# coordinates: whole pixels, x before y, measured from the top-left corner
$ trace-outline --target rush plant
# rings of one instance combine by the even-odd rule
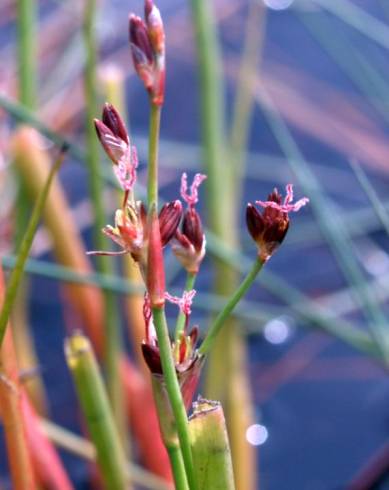
[[[113,170],[123,193],[120,207],[115,213],[114,225],[106,225],[101,231],[121,248],[116,251],[94,251],[88,253],[96,255],[129,255],[138,266],[145,284],[144,313],[145,331],[142,352],[151,374],[155,402],[159,418],[162,437],[170,457],[176,488],[194,490],[200,488],[234,488],[227,436],[218,436],[225,433],[224,422],[219,404],[203,400],[197,404],[192,419],[188,415],[206,357],[224,323],[251,285],[262,268],[283,241],[289,228],[289,213],[298,210],[309,201],[305,197],[294,203],[292,184],[287,185],[284,201],[276,188],[271,192],[266,201],[255,201],[262,212],[251,203],[247,205],[246,215],[248,230],[257,245],[257,256],[250,271],[208,328],[202,341],[198,346],[198,326],[190,326],[191,309],[197,295],[194,287],[206,250],[206,241],[201,217],[195,208],[199,198],[199,187],[207,176],[196,174],[189,188],[186,173],[182,175],[180,193],[186,209],[178,199],[163,205],[158,212],[159,191],[158,182],[158,150],[160,119],[164,98],[165,70],[165,35],[160,12],[151,0],[145,0],[145,21],[131,13],[129,23],[130,46],[135,69],[149,95],[150,117],[147,194],[147,201],[137,200],[135,188],[138,163],[137,151],[117,110],[110,104],[105,104],[101,120],[95,120],[97,136],[113,165]],[[186,286],[181,297],[172,296],[165,287],[164,249],[169,246],[187,274]],[[179,309],[175,327],[169,328],[165,312],[165,302],[175,303]],[[220,457],[211,457],[216,452]]]

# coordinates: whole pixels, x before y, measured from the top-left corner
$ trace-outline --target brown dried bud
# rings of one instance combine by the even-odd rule
[[[127,155],[131,150],[129,137],[124,123],[118,112],[116,110],[111,104],[106,103],[103,110],[102,121],[95,119],[94,122],[97,135],[105,151],[114,164],[118,165],[120,160],[125,159]]]
[[[181,233],[178,229],[171,243],[173,252],[186,270],[191,273],[197,273],[205,254],[205,236],[203,232],[201,219],[194,207],[190,207],[185,211]]]
[[[116,109],[113,105],[109,103],[105,103],[103,108],[102,121],[112,132],[115,136],[119,138],[128,144],[129,144],[129,138],[127,130],[123,120],[120,115]]]
[[[176,200],[165,204],[161,209],[159,216],[160,231],[161,237],[162,247],[166,246],[175,234],[178,226],[180,222],[182,215],[182,203],[178,200]]]
[[[183,233],[194,247],[197,252],[201,252],[203,245],[204,239],[204,235],[201,218],[194,207],[190,207],[185,211],[184,216],[182,230]]]
[[[143,20],[139,17],[133,14],[130,14],[129,21],[129,39],[133,56],[135,68],[138,63],[147,64],[152,65],[153,61],[153,51],[152,46],[149,39],[147,26]]]
[[[164,100],[165,70],[165,38],[162,20],[158,8],[154,5],[152,1],[145,1],[145,14],[146,24],[140,17],[131,14],[129,20],[129,37],[132,56],[135,69],[149,93],[152,103],[158,105],[162,105]]]

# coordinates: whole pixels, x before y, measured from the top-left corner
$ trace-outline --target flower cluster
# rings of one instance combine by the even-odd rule
[[[253,239],[257,244],[259,257],[264,263],[270,258],[285,238],[287,232],[289,227],[289,218],[288,213],[292,211],[296,212],[308,203],[309,199],[305,197],[293,204],[293,188],[291,183],[286,186],[286,196],[282,204],[282,197],[276,188],[269,195],[267,201],[256,201],[257,204],[265,209],[260,213],[254,205],[249,203],[246,209],[246,220],[248,229]]]
[[[191,309],[196,290],[185,291],[181,297],[173,296],[166,291],[163,250],[169,243],[174,254],[187,273],[190,280],[195,279],[205,255],[206,242],[201,218],[195,207],[199,199],[199,188],[206,176],[199,173],[195,175],[192,183],[189,187],[186,172],[182,175],[180,192],[182,200],[174,200],[164,205],[159,212],[152,198],[149,210],[142,201],[135,201],[134,190],[137,176],[138,158],[136,148],[132,144],[125,125],[117,110],[110,104],[105,104],[101,120],[96,119],[95,124],[97,135],[107,155],[113,163],[113,170],[123,191],[122,207],[115,212],[114,226],[106,225],[102,232],[122,248],[116,252],[90,252],[109,255],[129,254],[139,266],[146,288],[143,312],[145,325],[145,339],[141,346],[144,358],[153,376],[162,381],[159,385],[163,385],[161,356],[152,316],[160,315],[166,300],[177,305],[180,311],[177,323],[175,341],[170,342],[171,353],[186,407],[189,408],[198,381],[206,350],[197,349],[198,326],[190,327]],[[154,107],[162,105],[164,100],[165,56],[165,42],[163,26],[159,11],[151,0],[145,0],[145,21],[134,15],[130,15],[129,30],[131,51],[135,68],[150,96],[150,102]],[[286,188],[285,200],[275,188],[266,201],[255,201],[264,210],[260,211],[251,203],[247,204],[246,217],[248,230],[258,247],[258,258],[263,264],[270,258],[284,239],[289,227],[289,213],[298,210],[308,202],[307,197],[293,203],[293,189],[290,183]],[[216,320],[213,326],[215,331],[219,326]],[[186,203],[185,211],[182,202]]]

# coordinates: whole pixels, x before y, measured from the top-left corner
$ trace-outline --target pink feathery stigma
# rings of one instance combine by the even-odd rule
[[[170,302],[177,305],[183,314],[188,317],[191,313],[191,308],[194,296],[196,295],[196,290],[193,289],[189,291],[184,291],[183,296],[181,297],[174,296],[165,291],[165,298]]]
[[[183,173],[182,175],[180,192],[183,199],[188,205],[189,207],[193,207],[198,201],[198,189],[201,184],[207,177],[206,175],[197,173],[194,178],[192,184],[190,188],[190,194],[188,193],[187,174]]]
[[[293,187],[291,183],[286,186],[286,196],[283,204],[279,204],[273,201],[261,201],[259,200],[255,203],[265,208],[270,207],[284,213],[295,212],[299,211],[302,207],[306,205],[309,201],[308,197],[304,197],[293,204],[291,203],[293,199]]]
[[[136,181],[136,170],[138,166],[138,159],[137,152],[135,146],[128,145],[126,150],[124,154],[120,159],[117,165],[113,167],[116,176],[123,190],[127,191],[131,191]]]

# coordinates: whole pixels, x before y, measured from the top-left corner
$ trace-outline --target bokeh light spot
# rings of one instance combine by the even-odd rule
[[[266,427],[260,424],[254,424],[250,426],[249,426],[247,430],[246,431],[246,438],[248,442],[252,445],[257,446],[264,444],[268,438],[268,431]]]
[[[269,8],[275,10],[283,10],[287,8],[292,4],[294,0],[263,0],[265,5]]]

